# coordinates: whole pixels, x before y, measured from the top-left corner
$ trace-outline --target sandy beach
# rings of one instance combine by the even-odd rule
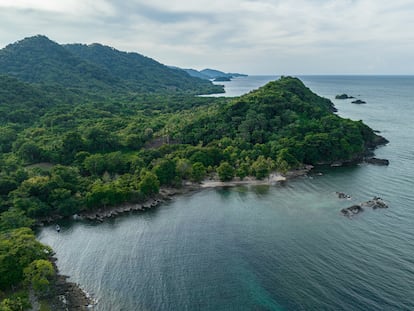
[[[200,185],[201,189],[202,188],[228,187],[244,185],[273,185],[280,182],[287,180],[286,177],[278,173],[272,173],[266,179],[259,180],[253,177],[247,177],[243,180],[235,179],[231,181],[225,182],[216,179],[208,180],[204,180]]]

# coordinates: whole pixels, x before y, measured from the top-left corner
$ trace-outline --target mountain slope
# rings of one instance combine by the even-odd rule
[[[162,90],[169,91],[182,91],[202,93],[222,92],[222,87],[214,86],[209,82],[189,76],[187,73],[167,67],[152,59],[136,53],[122,52],[110,47],[95,43],[90,45],[78,44],[70,44],[63,46],[70,52],[79,57],[105,69],[117,78],[127,82],[129,87],[137,91],[150,90],[158,91]]]
[[[244,74],[234,73],[226,73],[218,70],[212,69],[208,69],[208,68],[200,71],[201,74],[209,78],[209,79],[222,78],[224,77],[229,78],[245,76],[248,76]]]
[[[362,123],[341,118],[333,113],[335,109],[332,102],[315,94],[304,85],[299,79],[290,77],[283,77],[279,80],[274,81],[254,91],[233,100],[225,105],[215,107],[199,113],[196,118],[192,117],[182,121],[181,127],[177,127],[177,132],[173,133],[173,138],[179,141],[196,145],[201,142],[205,145],[213,144],[225,137],[253,146],[258,144],[267,145],[263,148],[272,158],[276,158],[283,152],[283,159],[291,166],[297,163],[313,164],[354,161],[362,157],[367,149],[383,142],[370,128]],[[277,150],[273,155],[271,150]]]
[[[42,35],[30,37],[9,45],[0,50],[0,74],[10,75],[29,83],[35,83],[50,86],[58,86],[88,93],[116,95],[123,95],[130,92],[151,93],[181,93],[202,94],[223,92],[223,88],[212,83],[191,77],[186,72],[171,69],[151,59],[135,53],[120,52],[113,48],[97,44],[89,45],[74,44],[62,46]]]
[[[56,98],[52,96],[45,91],[37,87],[24,82],[22,82],[13,77],[2,75],[0,75],[0,126],[8,123],[27,124],[34,122],[38,116],[42,115],[48,108],[56,103]]]
[[[26,38],[13,44],[8,45],[4,49],[0,50],[0,73],[11,75],[16,77],[26,82],[33,83],[54,84],[66,87],[96,90],[102,90],[109,87],[121,86],[119,79],[115,78],[105,69],[85,61],[74,55],[58,44],[50,40],[44,36],[39,35],[34,37]]]

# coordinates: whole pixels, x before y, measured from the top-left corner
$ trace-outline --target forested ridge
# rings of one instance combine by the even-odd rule
[[[276,170],[283,173],[307,164],[314,164],[356,161],[362,157],[367,148],[376,146],[381,140],[371,129],[362,123],[338,117],[331,102],[314,94],[298,78],[284,77],[236,99],[193,96],[202,89],[198,82],[187,88],[193,81],[175,74],[176,87],[171,88],[171,77],[166,77],[169,71],[155,70],[158,65],[148,58],[139,66],[156,76],[152,86],[147,85],[150,76],[141,81],[136,72],[129,70],[128,63],[141,61],[140,57],[99,45],[86,46],[82,45],[60,46],[41,36],[26,42],[23,49],[12,45],[0,51],[0,134],[0,299],[4,298],[0,310],[14,310],[28,307],[27,291],[29,287],[41,297],[47,294],[55,271],[48,260],[51,250],[37,242],[31,229],[37,222],[113,206],[126,202],[141,202],[157,194],[161,186],[181,187],[184,181],[201,182],[207,175],[218,176],[221,180],[242,179],[249,175],[261,179]],[[34,70],[27,55],[38,55],[45,44],[49,49],[59,51],[57,59],[45,58],[49,65]],[[62,59],[70,59],[75,67],[61,65]],[[111,86],[110,92],[99,92],[108,82]],[[86,70],[87,75],[78,75],[79,71]],[[209,82],[204,82],[211,91]]]
[[[42,35],[33,36],[8,45],[0,51],[0,73],[14,76],[22,81],[57,87],[65,87],[73,91],[106,96],[117,96],[120,92],[127,93],[152,93],[181,92],[195,94],[219,93],[223,91],[222,87],[214,85],[210,82],[190,76],[181,70],[175,70],[137,53],[128,53],[119,51],[113,48],[97,44],[88,45],[78,44],[61,45]]]

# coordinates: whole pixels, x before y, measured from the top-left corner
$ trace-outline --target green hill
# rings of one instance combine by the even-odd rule
[[[184,72],[171,69],[151,59],[135,53],[121,52],[109,47],[98,44],[88,45],[75,44],[62,46],[41,35],[30,37],[9,45],[0,50],[0,74],[11,75],[25,82],[65,88],[90,93],[112,95],[124,95],[131,92],[148,93],[180,93],[203,94],[223,92],[223,88],[206,81],[191,77]]]
[[[307,164],[359,161],[367,149],[386,142],[363,123],[340,118],[329,100],[315,94],[296,78],[284,77],[238,98],[198,97],[194,93],[216,91],[210,82],[192,78],[182,71],[168,68],[139,54],[122,52],[98,44],[62,46],[42,36],[35,36],[10,45],[0,51],[0,246],[0,307],[12,305],[15,310],[23,310],[22,301],[29,305],[28,294],[33,288],[25,279],[25,273],[37,265],[46,276],[39,279],[46,292],[49,288],[47,276],[54,274],[53,265],[45,260],[52,250],[37,243],[31,230],[27,228],[37,222],[50,221],[73,215],[100,211],[126,202],[141,203],[158,195],[161,186],[182,187],[188,181],[199,182],[208,176],[217,176],[224,181],[252,176],[262,180],[275,170],[283,173]],[[14,295],[17,289],[22,293],[22,297]]]
[[[64,46],[68,51],[81,58],[105,69],[115,77],[126,82],[131,89],[142,92],[143,91],[159,92],[160,91],[178,91],[204,93],[222,92],[222,88],[214,85],[207,81],[192,77],[181,70],[175,70],[169,67],[163,65],[152,59],[136,53],[122,52],[110,47],[95,43],[90,45],[78,44],[69,44]]]
[[[281,151],[288,155],[285,159],[291,167],[298,163],[316,164],[353,161],[362,157],[368,146],[374,145],[378,137],[372,130],[361,122],[357,122],[341,118],[333,113],[335,109],[332,102],[315,94],[304,85],[298,78],[284,77],[279,80],[271,82],[255,91],[235,99],[225,105],[215,107],[201,112],[195,117],[185,120],[173,135],[176,140],[195,145],[201,143],[205,145],[214,144],[224,137],[253,146],[260,144],[265,146],[263,150],[267,150],[267,155],[274,159],[278,157]]]
[[[121,87],[120,80],[114,77],[105,69],[83,60],[68,51],[60,45],[50,40],[44,36],[38,35],[38,36],[27,38],[7,46],[0,51],[0,73],[14,76],[23,81],[30,83],[37,83],[64,86],[64,87],[86,89],[91,91],[102,90],[108,88]]]

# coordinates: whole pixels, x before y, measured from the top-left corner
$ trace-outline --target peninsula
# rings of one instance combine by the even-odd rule
[[[337,116],[332,102],[315,94],[295,77],[283,77],[243,96],[235,98],[198,97],[194,95],[221,91],[222,87],[170,68],[137,53],[126,53],[98,44],[88,45],[78,44],[60,45],[43,36],[34,36],[9,45],[0,51],[0,252],[0,274],[1,306],[8,304],[23,309],[45,297],[54,288],[56,271],[51,261],[52,250],[36,241],[32,228],[41,222],[79,214],[90,214],[126,204],[142,204],[158,196],[161,188],[180,189],[191,183],[196,185],[210,176],[218,176],[213,182],[242,182],[248,178],[260,181],[269,178],[283,179],[286,174],[309,165],[340,163],[353,163],[363,160],[366,151],[387,142],[361,121],[353,121]]]

